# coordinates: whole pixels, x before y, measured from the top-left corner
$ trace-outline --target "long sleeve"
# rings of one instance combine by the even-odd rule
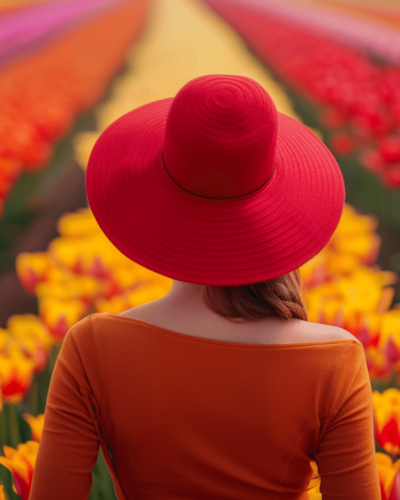
[[[84,318],[70,329],[65,337],[52,374],[46,405],[43,432],[35,465],[29,500],[88,500],[92,484],[92,471],[97,461],[100,441],[93,423],[93,408],[96,403],[91,389],[87,371],[82,359],[83,348],[79,349],[78,344],[85,344],[85,348],[93,346],[95,351],[90,318]],[[83,358],[88,357],[90,353],[85,353]],[[97,353],[93,352],[91,356],[95,357]]]
[[[324,500],[381,500],[380,488],[375,456],[375,449],[373,427],[373,411],[371,386],[363,348],[355,345],[348,359],[345,390],[345,396],[336,413],[325,421],[326,428],[315,455],[318,462],[318,468],[321,479],[320,489]],[[338,387],[333,387],[334,392]]]

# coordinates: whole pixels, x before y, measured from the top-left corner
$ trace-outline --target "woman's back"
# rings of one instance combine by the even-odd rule
[[[100,436],[104,456],[113,478],[118,500],[174,499],[197,500],[211,499],[248,500],[259,499],[300,500],[313,474],[310,462],[316,461],[321,478],[321,490],[324,500],[380,500],[380,492],[375,459],[372,420],[372,395],[363,347],[356,338],[278,343],[224,341],[170,330],[127,315],[102,313],[90,315],[73,326],[65,338],[53,375],[41,445],[38,455],[30,500],[49,498],[84,500],[91,489],[91,471],[96,462]],[[60,497],[60,485],[65,485],[66,497]],[[55,475],[51,483],[47,479],[50,470]],[[76,425],[70,427],[72,414]],[[261,339],[255,334],[251,341]],[[156,308],[146,310],[155,314]]]

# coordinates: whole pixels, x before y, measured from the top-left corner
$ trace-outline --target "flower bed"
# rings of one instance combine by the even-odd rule
[[[14,413],[17,403],[29,400],[33,404],[32,394],[37,392],[38,377],[44,376],[48,384],[57,352],[69,328],[87,314],[106,311],[117,313],[164,296],[173,284],[171,279],[153,272],[127,259],[105,237],[89,209],[81,209],[75,213],[65,214],[58,222],[60,237],[52,241],[46,252],[20,254],[17,259],[18,276],[28,293],[34,293],[38,298],[40,315],[17,315],[10,318],[6,329],[0,333],[0,378],[2,382],[1,403],[8,411],[0,415],[3,429],[10,429],[10,419],[22,419]],[[392,463],[400,446],[400,410],[393,397],[400,399],[400,391],[390,386],[394,380],[399,384],[400,362],[400,303],[391,309],[393,293],[391,286],[398,279],[395,273],[381,271],[374,263],[382,241],[376,233],[377,221],[375,217],[359,215],[351,206],[346,205],[340,222],[328,245],[312,259],[299,268],[305,287],[304,299],[310,320],[344,327],[359,339],[364,346],[372,386],[387,388],[385,392],[374,391],[374,429],[377,448],[376,458],[379,475],[387,499],[396,485],[400,462]],[[0,463],[6,466],[12,473],[20,495],[27,499],[26,493],[29,489],[43,421],[43,413],[34,418],[31,410],[22,416],[31,425],[32,439],[21,445],[19,431],[9,431],[17,448],[3,446],[5,457],[0,457]],[[31,457],[22,472],[18,466],[22,456]],[[320,499],[318,485],[308,493],[315,499]]]
[[[77,25],[34,52],[1,68],[0,105],[0,217],[3,211],[3,204],[14,183],[24,170],[32,171],[43,168],[52,157],[54,143],[67,132],[79,114],[93,106],[103,96],[112,77],[122,68],[130,46],[137,37],[143,22],[147,7],[147,0],[113,2],[106,10],[102,9],[82,24]]]

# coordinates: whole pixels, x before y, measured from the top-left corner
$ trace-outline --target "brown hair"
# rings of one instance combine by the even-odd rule
[[[302,299],[304,288],[299,269],[293,271],[273,279],[246,285],[230,286],[205,285],[204,298],[208,307],[218,314],[228,319],[233,320],[255,321],[270,316],[278,316],[284,319],[297,318],[306,321],[308,320],[307,312]]]

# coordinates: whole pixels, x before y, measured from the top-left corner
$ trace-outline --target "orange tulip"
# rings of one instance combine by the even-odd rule
[[[9,341],[17,341],[21,351],[25,356],[34,360],[36,365],[36,371],[40,372],[45,368],[50,351],[54,341],[49,331],[39,318],[31,314],[14,315],[9,318],[7,322],[7,333],[9,337]]]
[[[400,460],[397,460],[394,464],[390,457],[383,453],[375,453],[378,473],[381,489],[381,496],[382,500],[400,500],[400,477],[399,473],[400,467]]]
[[[28,441],[27,443],[18,445],[17,449],[7,446],[3,446],[3,450],[5,457],[0,457],[0,463],[9,469],[13,476],[13,491],[20,496],[22,500],[28,500],[31,488],[33,473],[39,447],[39,443],[35,441]]]
[[[41,300],[39,305],[40,319],[47,327],[54,338],[55,342],[60,342],[64,337],[70,328],[82,318],[84,317],[87,307],[81,300],[74,299],[68,300],[61,300],[51,297],[46,297]]]
[[[5,402],[12,404],[17,404],[22,400],[32,384],[32,379],[37,367],[36,362],[32,359],[28,358],[21,353],[19,346],[15,344],[9,350],[9,354],[6,356],[0,353],[0,385],[2,388],[3,397]]]
[[[46,277],[49,271],[51,260],[48,254],[45,252],[28,253],[24,252],[17,255],[16,260],[16,271],[19,279],[22,285],[27,292],[32,294],[34,293],[36,284],[40,281],[47,278]]]
[[[395,388],[390,388],[381,393],[378,391],[373,391],[374,430],[375,439],[379,446],[393,456],[400,455],[400,391]]]
[[[366,357],[366,363],[368,368],[370,379],[383,382],[388,383],[392,380],[393,376],[393,369],[392,365],[385,355],[383,351],[375,346],[371,346],[366,349],[365,353]]]
[[[133,2],[119,2],[81,23],[61,34],[49,43],[35,50],[27,57],[17,59],[2,69],[0,88],[0,201],[6,197],[22,167],[27,170],[41,169],[52,158],[54,141],[67,132],[76,118],[81,112],[90,108],[102,97],[111,79],[122,67],[128,47],[138,35],[146,14],[148,0],[140,0]]]

